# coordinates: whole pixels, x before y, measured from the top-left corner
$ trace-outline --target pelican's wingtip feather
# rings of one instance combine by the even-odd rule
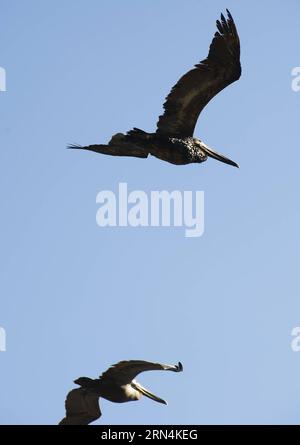
[[[78,144],[70,144],[65,148],[70,149],[82,149],[82,145]]]

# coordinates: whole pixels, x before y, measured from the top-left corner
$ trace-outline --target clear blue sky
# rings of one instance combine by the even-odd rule
[[[300,354],[291,351],[291,329],[300,325],[299,243],[300,212],[299,207],[299,116],[300,94],[291,90],[291,69],[299,64],[299,2],[216,0],[180,0],[34,1],[0,0],[0,65],[7,71],[7,91],[0,93],[0,158],[1,243],[0,324],[7,333],[7,352],[0,352],[0,423],[37,424],[56,424],[64,414],[64,398],[79,375],[95,377],[117,360],[138,358],[175,364],[179,359],[185,367],[182,374],[152,372],[141,376],[139,381],[169,402],[168,407],[146,400],[120,405],[101,400],[102,423],[212,423],[299,423],[300,398]],[[146,160],[109,157],[64,149],[67,144],[105,142],[115,133],[136,126],[153,132],[165,95],[184,72],[206,56],[219,14],[227,7],[232,11],[240,34],[243,72],[241,80],[218,95],[205,109],[196,127],[196,135],[240,164],[240,171],[210,159],[206,164],[177,167],[152,158]],[[128,228],[102,229],[96,225],[96,194],[101,190],[116,190],[119,182],[127,182],[130,190],[204,190],[206,199],[205,232],[201,238],[185,238],[181,228]]]

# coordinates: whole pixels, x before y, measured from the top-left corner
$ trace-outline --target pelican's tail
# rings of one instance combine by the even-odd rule
[[[94,386],[94,380],[90,378],[86,377],[81,377],[75,380],[74,379],[74,383],[81,386],[86,388]]]
[[[133,129],[127,132],[126,137],[127,137],[132,141],[140,142],[140,141],[144,142],[148,142],[152,139],[152,135],[140,129],[134,127]]]

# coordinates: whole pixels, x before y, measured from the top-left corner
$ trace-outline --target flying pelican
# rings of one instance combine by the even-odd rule
[[[60,425],[87,425],[100,417],[101,413],[99,406],[99,397],[102,397],[112,402],[121,403],[139,400],[144,395],[153,400],[160,403],[167,404],[167,402],[153,394],[136,381],[135,377],[143,371],[160,370],[180,372],[184,369],[180,362],[176,365],[167,365],[139,360],[131,360],[129,361],[122,361],[112,366],[97,379],[92,379],[85,377],[81,377],[74,381],[81,388],[74,389],[69,392],[65,401],[66,417],[60,423]]]
[[[239,38],[234,21],[229,11],[227,9],[227,19],[221,13],[221,20],[216,22],[218,30],[215,34],[209,49],[208,56],[182,77],[172,89],[164,104],[164,113],[159,117],[156,133],[148,133],[135,127],[125,134],[119,133],[115,134],[107,145],[91,145],[87,146],[71,145],[67,148],[82,149],[115,156],[129,156],[145,158],[150,154],[162,160],[178,165],[205,162],[208,156],[238,168],[236,163],[213,150],[198,138],[193,137],[194,130],[200,113],[207,104],[216,94],[235,81],[239,79],[241,74]]]

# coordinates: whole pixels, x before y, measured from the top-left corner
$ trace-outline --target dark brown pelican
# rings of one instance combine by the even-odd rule
[[[65,404],[66,410],[66,416],[60,423],[60,425],[87,425],[100,417],[101,413],[99,406],[99,397],[102,397],[112,402],[121,403],[139,400],[144,395],[153,400],[160,403],[167,404],[167,402],[153,394],[146,389],[135,380],[135,377],[143,371],[160,370],[179,372],[183,370],[182,364],[179,361],[178,365],[167,365],[139,360],[132,360],[130,361],[122,361],[112,366],[97,379],[92,379],[85,377],[81,377],[73,382],[81,386],[80,388],[71,390],[67,396]]]
[[[160,116],[157,125],[156,133],[148,133],[142,130],[135,128],[126,134],[119,133],[113,136],[108,145],[92,145],[86,146],[70,145],[69,148],[77,148],[115,156],[131,156],[145,158],[150,154],[162,160],[178,165],[205,162],[208,156],[231,165],[238,167],[236,163],[213,150],[199,139],[193,137],[194,131],[199,114],[210,100],[219,92],[239,78],[241,74],[240,57],[240,46],[238,34],[232,16],[227,9],[228,19],[221,13],[221,20],[216,22],[218,30],[215,34],[209,49],[209,56],[180,78],[167,97],[164,106],[164,114]]]

